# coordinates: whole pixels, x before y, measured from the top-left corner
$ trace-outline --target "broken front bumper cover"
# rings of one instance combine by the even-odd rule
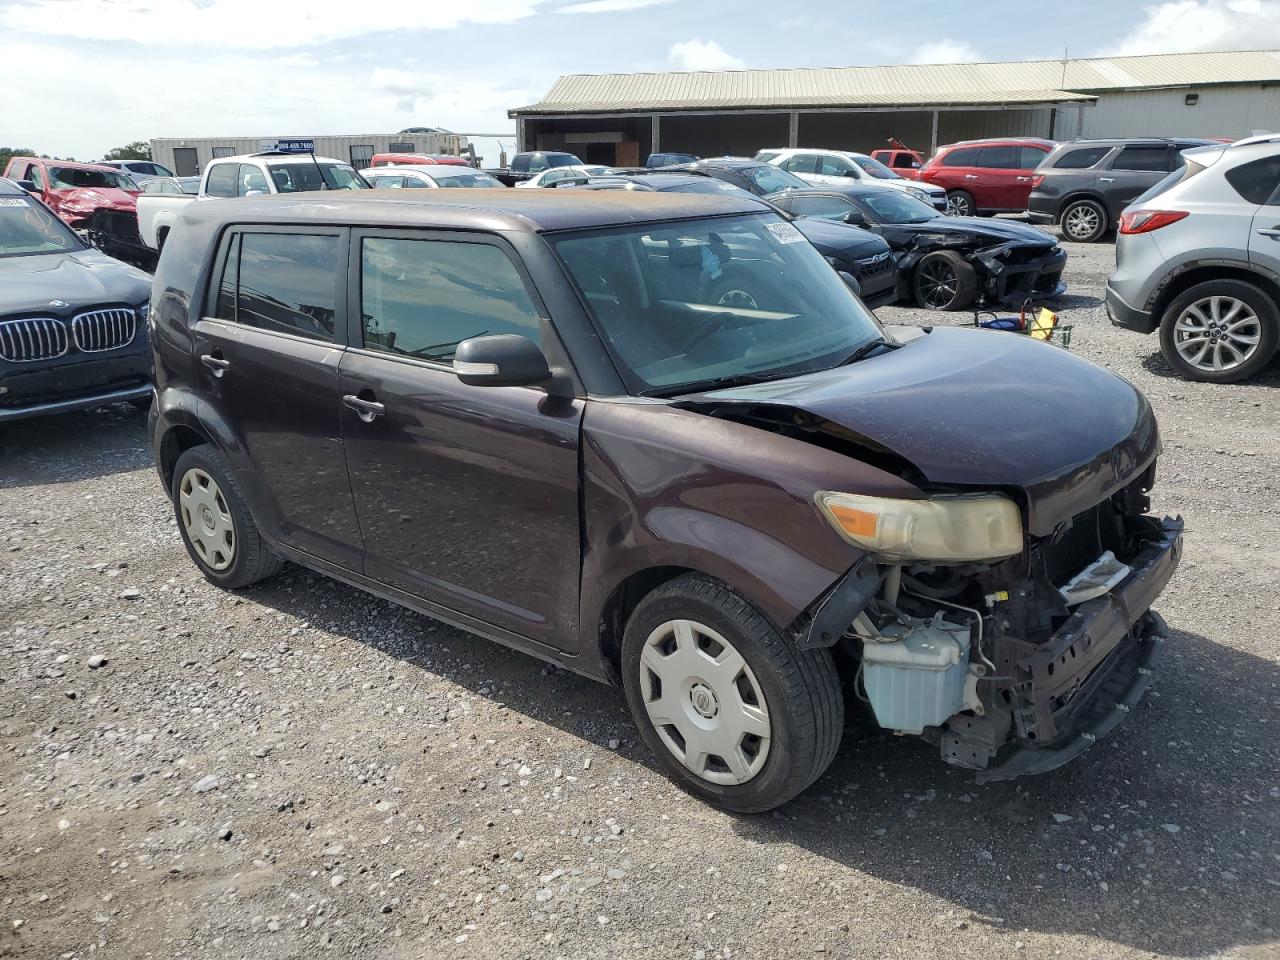
[[[1165,518],[1145,547],[1129,561],[1134,571],[1112,592],[1080,604],[1051,639],[1020,658],[1015,665],[1012,688],[1008,690],[1013,705],[1006,711],[988,711],[987,717],[953,718],[938,737],[942,755],[947,762],[978,770],[977,781],[983,783],[1047,772],[1068,763],[1116,726],[1145,694],[1167,638],[1167,625],[1150,607],[1176,571],[1182,552],[1183,520]]]

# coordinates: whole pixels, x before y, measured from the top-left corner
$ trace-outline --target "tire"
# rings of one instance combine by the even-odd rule
[[[284,561],[270,550],[262,539],[232,472],[223,456],[211,445],[203,444],[184,451],[175,464],[170,494],[179,531],[190,556],[207,580],[223,589],[236,589],[267,579],[279,571]]]
[[[1088,199],[1075,200],[1063,208],[1059,221],[1063,236],[1072,242],[1090,243],[1100,241],[1107,233],[1110,225],[1106,211],[1098,201]]]
[[[1263,368],[1272,358],[1280,341],[1280,307],[1263,289],[1245,281],[1221,278],[1196,284],[1175,298],[1164,311],[1160,326],[1160,344],[1163,357],[1179,375],[1194,382],[1231,383],[1248,378]]]
[[[976,201],[970,192],[962,190],[955,190],[947,192],[947,205],[946,214],[950,216],[962,216],[969,217],[977,215]]]
[[[149,395],[145,397],[129,400],[128,403],[137,410],[144,414],[148,413],[153,401],[153,397]]]
[[[822,775],[835,757],[843,728],[844,704],[836,667],[828,648],[800,652],[757,610],[721,582],[699,574],[685,574],[655,589],[640,602],[626,624],[621,655],[622,684],[635,722],[663,772],[686,791],[714,805],[740,813],[766,812],[793,799]]]
[[[958,252],[946,250],[928,254],[919,261],[912,275],[912,290],[915,301],[920,307],[931,310],[946,311],[962,310],[970,305],[977,297],[977,278],[973,267]]]

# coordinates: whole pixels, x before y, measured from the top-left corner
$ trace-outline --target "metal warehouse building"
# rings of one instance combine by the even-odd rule
[[[1269,50],[993,63],[563,76],[540,103],[508,111],[517,122],[519,149],[566,149],[594,163],[634,164],[653,151],[681,151],[699,155],[750,154],[766,146],[813,146],[870,151],[893,136],[918,149],[979,137],[1018,135],[1059,139],[1126,136],[1194,136],[1239,138],[1256,129],[1280,130],[1280,51]]]
[[[368,167],[373,155],[379,153],[444,153],[457,155],[463,153],[468,142],[465,137],[443,131],[421,132],[415,131],[390,134],[378,134],[306,137],[314,142],[315,154],[349,162],[358,169]],[[164,138],[150,140],[152,159],[183,176],[198,176],[209,161],[216,158],[254,153],[262,149],[265,145],[296,138],[292,136]]]

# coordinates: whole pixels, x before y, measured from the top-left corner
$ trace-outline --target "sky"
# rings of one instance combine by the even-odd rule
[[[501,144],[511,150],[515,130],[506,110],[539,101],[560,74],[992,61],[1168,52],[1280,48],[1280,0],[1051,0],[918,0],[904,7],[882,2],[789,4],[778,0],[413,0],[365,6],[345,0],[0,0],[0,60],[6,80],[0,103],[0,143],[87,161],[129,141],[182,136],[302,136],[394,132],[409,126],[437,126],[461,132],[508,134]],[[477,148],[496,163],[498,140],[483,139]]]

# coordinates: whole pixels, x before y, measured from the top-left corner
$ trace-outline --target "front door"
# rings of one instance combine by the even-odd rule
[[[452,372],[451,357],[459,341],[479,335],[513,333],[539,341],[547,350],[553,333],[511,251],[494,237],[373,230],[353,234],[349,307],[353,346],[342,359],[343,430],[356,506],[366,548],[365,571],[369,576],[457,612],[566,652],[576,652],[580,553],[578,448],[582,401],[553,398],[540,389],[467,386]]]
[[[338,368],[345,342],[345,310],[341,300],[347,240],[342,230],[292,227],[244,227],[225,233],[215,267],[218,280],[193,331],[202,419],[211,426],[225,454],[232,460],[256,520],[273,539],[352,570],[360,568],[362,550],[348,478],[339,417]]]

